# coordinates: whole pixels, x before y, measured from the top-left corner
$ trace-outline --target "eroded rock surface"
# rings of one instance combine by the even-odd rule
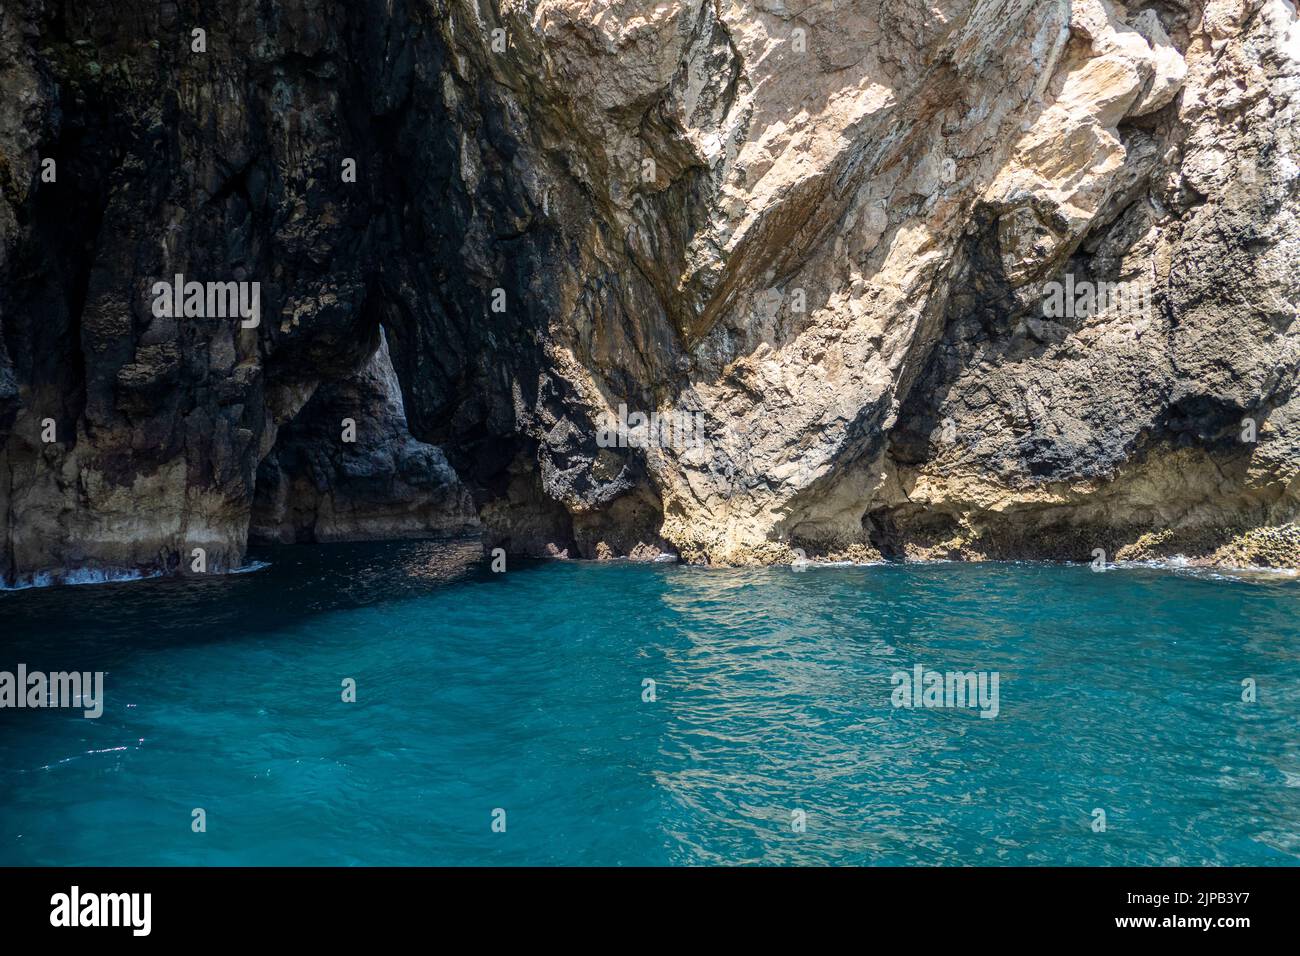
[[[16,2],[0,11],[0,567],[5,580],[82,566],[178,568],[191,547],[206,546],[220,567],[242,561],[250,524],[278,538],[403,534],[481,519],[487,546],[576,557],[679,555],[704,562],[789,561],[797,548],[812,556],[1150,558],[1297,566],[1298,364],[1300,25],[1288,0],[953,0],[580,2],[576,0],[279,0],[226,7]],[[174,274],[262,282],[262,324],[152,316],[148,286]],[[603,441],[601,429],[620,410],[703,416],[704,441]],[[352,404],[362,431],[393,436],[358,484],[325,426]],[[408,437],[366,369],[382,325],[402,392]],[[1063,314],[1044,305],[1065,282],[1141,291]],[[41,182],[42,159],[58,159],[58,182]],[[207,29],[207,52],[191,51],[192,28]],[[45,418],[58,422],[59,442],[40,440]],[[409,468],[400,448],[432,449]]]
[[[341,381],[322,384],[294,420],[280,429],[275,447],[259,465],[250,534],[255,539],[283,543],[326,542],[437,536],[463,536],[481,530],[470,496],[438,447],[418,441],[409,434],[402,396],[383,334],[369,363]]]

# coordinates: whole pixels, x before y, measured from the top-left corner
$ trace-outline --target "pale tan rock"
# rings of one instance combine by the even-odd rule
[[[655,301],[613,299],[589,320],[561,312],[552,318],[554,368],[573,384],[594,423],[630,397],[616,382],[640,381],[646,409],[700,409],[709,421],[707,449],[647,449],[643,457],[663,506],[662,535],[690,559],[718,562],[785,560],[787,545],[800,542],[826,551],[873,546],[870,514],[1020,522],[1024,538],[1050,521],[1091,529],[1226,521],[1254,509],[1250,478],[1226,487],[1211,475],[1226,459],[1213,452],[1173,488],[1132,444],[1160,431],[1166,403],[1201,393],[1247,408],[1262,399],[1260,371],[1283,341],[1235,342],[1238,369],[1226,378],[1195,378],[1222,348],[1218,319],[1183,329],[1167,352],[1168,302],[1102,312],[1068,328],[1030,316],[1045,282],[1082,256],[1112,271],[1110,278],[1158,289],[1199,254],[1187,220],[1222,215],[1222,206],[1198,212],[1186,188],[1231,200],[1224,175],[1293,135],[1292,68],[1285,66],[1294,16],[1275,2],[1244,36],[1249,10],[1219,2],[1170,21],[1111,2],[946,4],[842,3],[796,11],[783,4],[618,3],[599,6],[558,1],[500,8],[528,63],[526,85],[500,61],[485,61],[504,85],[529,92],[519,103],[542,167],[557,153],[594,200],[602,238],[554,212],[555,225],[594,254],[584,267],[555,275],[575,309],[592,283],[619,282],[635,269]],[[922,378],[977,285],[1004,284],[1010,327],[1046,346],[1020,359],[993,350],[988,371],[1001,382],[1034,381],[1041,363],[1055,363],[1042,394],[1025,392],[1026,432],[986,421],[976,445],[996,456],[1024,441],[1094,443],[1095,453],[1076,456],[1086,481],[1042,481],[1029,472],[983,472],[978,460],[941,453],[930,465],[897,467],[892,435],[932,381]],[[1294,305],[1295,267],[1284,261],[1295,231],[1294,199],[1277,212],[1273,236],[1256,252],[1255,314],[1285,315]],[[1236,136],[1211,111],[1233,103],[1243,89],[1285,111],[1285,126]],[[1130,384],[1154,349],[1164,385],[1146,395],[1145,418],[1132,416]],[[977,233],[997,245],[997,259],[969,260]],[[1276,521],[1295,505],[1289,496],[1256,518]],[[636,182],[644,159],[655,160],[653,182]],[[1285,451],[1278,467],[1294,475],[1293,451]],[[588,506],[559,496],[577,514]],[[1111,420],[1103,406],[1117,388]],[[807,311],[793,310],[798,289]]]

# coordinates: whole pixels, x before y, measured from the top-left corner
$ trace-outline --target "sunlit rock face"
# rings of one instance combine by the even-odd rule
[[[278,540],[396,535],[482,525],[485,545],[523,553],[757,563],[811,557],[1136,557],[1295,566],[1300,431],[1297,366],[1300,25],[1286,0],[1163,0],[1125,5],[1099,0],[841,0],[833,4],[464,0],[267,1],[207,22],[187,10],[73,3],[60,17],[31,2],[0,11],[0,529],[5,579],[83,565],[179,568],[194,545],[231,567],[243,559],[249,527]],[[149,287],[173,275],[261,282],[261,325],[151,314]],[[345,481],[334,416],[373,424],[366,482]],[[380,326],[402,394],[403,428],[373,375]],[[382,445],[433,450],[406,463]],[[41,181],[45,157],[59,160],[58,182]],[[58,420],[59,441],[41,441],[44,419]],[[206,27],[206,52],[192,51],[192,28]]]
[[[1109,4],[1008,2],[780,4],[669,3],[453,5],[444,28],[460,91],[476,90],[480,116],[500,116],[514,138],[510,175],[527,210],[525,228],[550,250],[523,297],[545,305],[545,390],[519,421],[537,441],[542,486],[593,542],[622,529],[615,503],[651,489],[661,508],[645,529],[691,560],[786,561],[794,549],[837,556],[1058,557],[1183,555],[1230,562],[1294,563],[1297,444],[1295,393],[1297,40],[1295,13],[1285,2]],[[599,425],[620,406],[703,414],[708,441],[625,450],[592,448]],[[1122,290],[1053,309],[1048,304],[1059,285]],[[461,136],[461,165],[482,168],[483,137]],[[506,267],[482,254],[485,283]],[[491,30],[504,29],[509,48],[494,54]]]

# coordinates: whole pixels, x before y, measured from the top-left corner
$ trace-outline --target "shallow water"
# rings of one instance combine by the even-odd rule
[[[507,574],[489,574],[472,547],[420,543],[268,549],[264,570],[198,582],[152,581],[0,593],[0,670],[105,670],[106,708],[98,721],[71,710],[0,710],[0,864],[680,864],[693,863],[1014,864],[1292,864],[1300,859],[1300,582],[1271,575],[1238,579],[1143,568],[992,564],[729,570],[618,563],[516,563]],[[894,708],[891,675],[914,667],[998,673],[998,716],[984,720],[974,708]],[[341,680],[357,680],[357,703],[341,702]],[[207,833],[191,832],[192,809],[207,811]],[[1257,681],[1258,701],[1241,701],[1243,679]],[[492,832],[494,809],[506,810],[506,832]],[[806,833],[792,829],[793,810],[806,812]],[[1106,831],[1093,832],[1095,808],[1106,810]],[[643,680],[654,679],[657,700],[643,701]]]

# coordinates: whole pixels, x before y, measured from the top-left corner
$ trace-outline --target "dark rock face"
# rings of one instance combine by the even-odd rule
[[[259,466],[250,532],[250,538],[278,542],[319,542],[431,536],[463,536],[481,530],[470,496],[438,447],[419,442],[409,435],[401,394],[384,338],[366,366],[341,380],[322,384],[292,422],[280,428],[275,446]]]
[[[707,562],[788,561],[791,554],[1088,558],[1090,551],[1285,565],[1300,496],[1295,151],[1300,83],[1294,11],[1281,0],[1141,4],[853,0],[794,16],[781,4],[621,3],[596,16],[579,0],[264,0],[223,4],[7,0],[0,24],[0,583],[58,580],[66,573],[187,571],[198,548],[209,571],[239,566],[249,538],[326,540],[482,530],[484,545],[524,553],[600,557],[672,554]],[[601,443],[599,428],[617,406],[700,416],[703,444]],[[258,317],[156,309],[155,284],[180,275],[192,283],[257,283]],[[1070,281],[1148,283],[1148,307],[1045,316],[1045,288]]]
[[[454,171],[455,131],[440,102],[443,54],[433,26],[439,12],[426,4],[301,2],[250,4],[7,4],[0,18],[0,186],[0,475],[0,579],[12,582],[67,569],[184,570],[194,547],[204,548],[208,571],[241,563],[261,464],[276,448],[278,431],[304,413],[351,410],[361,436],[396,436],[388,397],[361,373],[382,322],[403,345],[401,365],[412,385],[424,434],[457,439],[461,466],[493,474],[513,456],[506,348],[485,348],[494,331],[506,346],[521,331],[484,328],[478,292],[455,257],[467,228],[466,200]],[[288,537],[382,534],[417,530],[395,512],[421,513],[429,530],[470,525],[458,483],[437,449],[417,443],[376,451],[382,462],[338,451],[331,529],[301,500],[289,513],[260,515]],[[229,318],[155,316],[151,285],[178,274],[193,282],[258,282],[262,322],[254,329]],[[302,463],[311,417],[262,471],[267,480],[285,479],[275,464]],[[328,468],[302,468],[317,489]],[[204,52],[196,51],[193,28],[206,29]],[[55,160],[54,182],[41,180],[46,159]],[[54,442],[41,441],[45,420],[55,422]],[[346,182],[344,160],[356,161],[355,182]],[[403,500],[382,508],[385,487]],[[355,491],[365,502],[337,500]]]

